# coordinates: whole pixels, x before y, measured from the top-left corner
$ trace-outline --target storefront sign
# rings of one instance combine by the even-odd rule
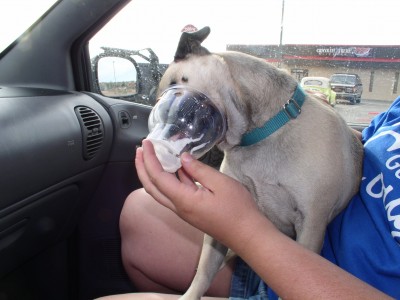
[[[369,47],[334,47],[330,46],[326,47],[322,46],[317,48],[316,47],[316,51],[319,56],[343,57],[373,57],[373,48]]]

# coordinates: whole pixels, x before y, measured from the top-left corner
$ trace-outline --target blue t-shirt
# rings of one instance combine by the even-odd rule
[[[400,299],[400,97],[398,97],[387,112],[380,114],[372,121],[370,126],[363,131],[364,152],[363,175],[359,193],[352,199],[347,208],[332,221],[328,227],[322,252],[324,257],[371,285],[393,297]]]

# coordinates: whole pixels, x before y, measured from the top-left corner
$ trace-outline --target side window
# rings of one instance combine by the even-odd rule
[[[141,0],[136,0],[129,3],[102,28],[89,42],[89,52],[92,63],[92,72],[95,79],[93,90],[102,95],[148,105],[154,105],[156,98],[160,79],[168,66],[173,59],[182,31],[194,31],[210,25],[211,35],[204,41],[203,45],[213,52],[227,51],[228,40],[235,44],[273,44],[279,36],[279,30],[272,34],[257,33],[260,29],[271,28],[279,28],[281,21],[282,2],[278,1],[262,0],[234,1],[193,1],[173,0],[169,1]],[[131,65],[126,70],[118,65],[115,57],[129,61]],[[135,77],[137,90],[131,89]],[[126,77],[125,71],[129,69],[132,74]],[[237,22],[239,16],[247,22]],[[107,57],[107,63],[101,63]],[[133,64],[136,76],[133,73]],[[239,38],[237,36],[245,37],[245,39]]]
[[[212,52],[231,51],[240,51],[260,58],[288,72],[301,84],[302,79],[307,77],[320,78],[327,82],[332,78],[329,92],[325,91],[326,97],[334,108],[350,123],[365,126],[378,113],[385,110],[398,95],[400,55],[398,16],[398,2],[391,0],[372,0],[362,7],[366,10],[361,14],[354,14],[360,7],[359,1],[339,0],[322,4],[309,0],[227,0],[215,1],[171,0],[167,1],[145,0],[134,0],[127,5],[89,41],[89,48],[95,82],[95,91],[106,96],[153,106],[156,99],[159,81],[174,56],[179,39],[183,31],[193,31],[209,25],[211,32],[202,45]],[[329,22],[326,13],[346,22]]]

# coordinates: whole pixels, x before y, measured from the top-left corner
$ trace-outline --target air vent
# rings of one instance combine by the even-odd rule
[[[83,156],[85,160],[89,160],[93,158],[97,153],[101,147],[103,142],[104,134],[104,127],[101,119],[97,113],[93,110],[87,107],[83,106],[79,106],[74,109],[77,115],[82,129],[83,143]]]

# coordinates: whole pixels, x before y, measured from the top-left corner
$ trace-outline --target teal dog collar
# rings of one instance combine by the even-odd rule
[[[305,92],[298,85],[292,97],[292,98],[287,101],[280,112],[265,123],[263,127],[253,129],[249,132],[245,133],[242,138],[240,146],[249,146],[254,144],[266,138],[284,125],[292,119],[295,119],[301,112],[301,108],[305,100]]]

